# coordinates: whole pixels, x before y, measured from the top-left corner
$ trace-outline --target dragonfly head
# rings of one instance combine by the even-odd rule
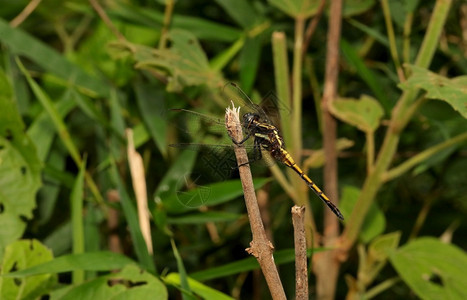
[[[250,112],[243,115],[243,124],[244,128],[249,129],[250,129],[253,127],[254,123],[258,122],[260,117],[259,116],[258,114],[252,113]]]

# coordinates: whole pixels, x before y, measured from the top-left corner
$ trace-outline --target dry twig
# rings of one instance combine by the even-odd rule
[[[273,253],[274,248],[272,244],[268,239],[262,222],[260,212],[256,198],[251,172],[248,164],[248,159],[245,147],[236,145],[234,148],[237,161],[239,168],[240,178],[242,183],[243,191],[252,233],[252,240],[250,243],[250,247],[246,249],[247,253],[254,255],[257,259],[264,275],[273,299],[286,299],[285,293],[281,282],[279,276],[277,268],[274,262]],[[228,133],[233,140],[238,141],[243,139],[242,129],[239,118],[239,108],[226,109],[225,122]]]
[[[304,220],[305,222],[305,206],[300,206],[294,205],[291,210],[292,214],[292,218],[294,230],[294,237],[296,277],[296,299],[299,300],[305,299],[309,299],[308,290],[308,274],[307,265],[306,238]]]

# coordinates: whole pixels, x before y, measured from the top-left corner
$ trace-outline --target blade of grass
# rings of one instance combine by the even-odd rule
[[[131,264],[135,264],[135,262],[129,258],[123,255],[107,251],[103,251],[99,252],[92,252],[80,254],[71,254],[62,256],[42,264],[33,266],[27,269],[2,275],[5,277],[16,277],[20,278],[23,277],[49,273],[61,273],[79,270],[85,270],[108,271],[122,268],[127,265]]]
[[[69,82],[73,83],[78,87],[85,90],[89,93],[105,97],[109,95],[108,85],[98,78],[90,76],[79,67],[72,63],[59,53],[37,39],[18,28],[11,28],[4,20],[0,19],[0,41],[10,47],[12,52],[19,55],[23,55],[36,63],[44,69]]]
[[[27,130],[28,135],[33,141],[36,147],[38,156],[41,161],[45,161],[50,151],[56,132],[54,129],[54,124],[48,115],[47,111],[42,111],[34,120]],[[70,94],[67,90],[58,102],[55,103],[56,109],[62,120],[76,105],[71,99]]]
[[[350,43],[343,39],[341,39],[341,48],[342,52],[348,63],[352,65],[356,70],[359,75],[366,83],[383,106],[386,112],[390,111],[392,105],[383,89],[381,88],[383,85],[378,79],[378,75],[366,66],[364,62],[358,55],[354,48],[350,44]]]
[[[274,32],[272,36],[272,45],[274,65],[274,72],[276,91],[278,97],[282,104],[286,106],[287,111],[291,112],[291,97],[289,69],[287,54],[286,35],[282,32]],[[286,146],[287,145],[291,145],[292,136],[291,135],[290,118],[290,114],[286,113],[280,113],[281,123],[281,127]]]
[[[172,248],[173,253],[177,263],[177,266],[180,278],[180,284],[183,291],[182,296],[183,300],[194,300],[196,299],[193,295],[188,282],[188,277],[184,266],[183,261],[179,253],[175,243],[173,239],[171,238],[170,240]]]
[[[215,0],[226,12],[235,22],[245,29],[250,28],[257,21],[259,16],[253,6],[248,2],[250,1],[242,0],[231,1],[227,0]]]
[[[72,254],[79,254],[84,253],[85,249],[84,240],[83,215],[83,200],[84,176],[86,168],[86,157],[83,161],[71,193],[71,209],[72,231],[72,237],[73,241],[72,246]],[[74,270],[72,273],[72,282],[75,286],[84,282],[84,270]]]
[[[58,133],[61,139],[75,163],[80,169],[83,163],[78,150],[72,140],[69,132],[63,120],[55,107],[55,105],[49,97],[31,77],[29,73],[25,68],[19,58],[15,58],[17,63],[24,76],[25,76],[34,94],[47,112],[53,122]],[[102,205],[104,201],[92,177],[86,171],[85,178],[87,183],[97,202]]]
[[[254,36],[256,37],[247,38],[243,47],[241,51],[239,65],[240,63],[240,82],[243,90],[248,94],[250,93],[255,80],[258,69],[261,51],[261,36]]]
[[[112,161],[111,166],[110,175],[113,181],[116,185],[118,189],[123,210],[129,229],[132,239],[133,243],[133,247],[135,251],[137,257],[140,264],[144,269],[153,274],[157,273],[156,272],[156,268],[152,256],[148,252],[143,236],[139,227],[138,218],[134,205],[131,201],[129,196],[122,182],[118,173],[117,168],[114,161]]]
[[[401,66],[397,49],[395,36],[394,29],[392,24],[391,13],[389,6],[388,0],[382,0],[381,3],[383,13],[386,24],[387,31],[389,43],[389,47],[391,55],[399,77],[399,82],[405,82],[405,76]]]
[[[145,125],[151,135],[151,136],[162,156],[167,157],[167,120],[166,113],[167,115],[166,100],[166,94],[162,88],[154,86],[154,84],[145,84],[141,82],[136,82],[133,86],[136,93],[136,98],[139,109]]]
[[[219,71],[223,69],[238,53],[242,48],[245,42],[245,35],[241,35],[230,47],[223,51],[212,59],[211,60],[209,64],[212,69],[216,71]]]

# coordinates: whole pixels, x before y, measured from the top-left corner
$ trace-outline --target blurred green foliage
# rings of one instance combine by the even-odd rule
[[[258,266],[244,250],[252,240],[238,178],[199,186],[193,176],[201,163],[193,151],[177,152],[167,146],[179,139],[170,108],[188,108],[221,117],[229,102],[221,95],[224,84],[234,80],[257,103],[266,95],[281,94],[292,71],[282,68],[292,64],[296,20],[316,17],[320,1],[245,1],[104,1],[105,18],[87,0],[43,1],[27,16],[20,14],[30,1],[2,1],[0,15],[0,255],[2,259],[0,299],[34,299],[47,293],[54,299],[75,299],[99,295],[101,299],[138,299],[151,293],[156,299],[178,298],[203,299],[270,297],[263,280],[258,281]],[[358,241],[341,268],[335,298],[349,296],[412,299],[466,298],[464,271],[467,267],[466,250],[467,174],[467,96],[465,27],[467,4],[454,0],[445,21],[438,21],[443,30],[427,68],[416,63],[436,1],[388,1],[390,15],[375,1],[344,1],[338,91],[340,97],[330,110],[338,120],[338,137],[353,141],[339,151],[340,208],[347,219],[342,228],[352,225],[351,212],[359,212],[358,201],[372,161],[378,157],[395,106],[405,92],[415,91],[413,113],[397,137],[399,143],[390,168],[381,175],[382,186],[367,211],[362,212],[364,221],[358,232]],[[319,156],[323,136],[319,104],[324,82],[328,10],[326,6],[298,71],[303,83],[301,137],[305,149],[316,149],[316,157],[303,150],[304,160],[323,162]],[[287,296],[294,297],[293,240],[289,211],[293,203],[280,178],[260,169],[255,176],[255,188],[267,191],[266,226],[277,251],[276,259]],[[127,127],[133,130],[135,148],[142,156],[151,222],[152,252],[147,249],[138,218],[132,179],[127,158]],[[273,32],[285,32],[286,58],[273,51]],[[309,197],[315,220],[321,221],[323,206],[314,195]],[[308,170],[309,176],[322,187],[320,170]],[[389,18],[394,28],[395,41],[388,34],[385,21]],[[287,142],[293,135],[287,124],[281,124]],[[398,51],[402,68],[396,63],[390,46]],[[188,186],[184,197],[198,201],[181,200],[180,190]],[[290,110],[288,99],[278,101]]]

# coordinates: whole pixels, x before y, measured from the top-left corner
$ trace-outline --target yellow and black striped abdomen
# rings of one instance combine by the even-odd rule
[[[332,210],[334,214],[342,220],[345,220],[342,214],[339,210],[329,199],[324,193],[301,169],[295,162],[291,156],[286,150],[282,150],[282,155],[284,159],[282,162],[291,168],[303,179],[310,189],[312,189],[317,196]]]

